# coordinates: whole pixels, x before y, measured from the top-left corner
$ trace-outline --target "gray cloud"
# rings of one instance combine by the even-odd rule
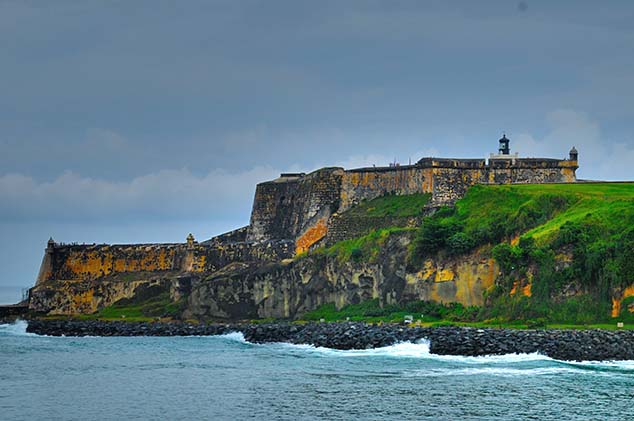
[[[309,171],[325,165],[360,166],[418,159],[422,156],[484,157],[496,149],[498,136],[506,129],[514,148],[524,155],[564,156],[573,144],[580,150],[582,178],[632,179],[629,166],[633,157],[634,76],[634,7],[630,1],[611,1],[598,8],[594,1],[393,1],[229,1],[75,2],[0,1],[0,237],[21,239],[0,248],[0,282],[30,283],[48,234],[66,241],[181,241],[188,230],[204,238],[247,222],[255,183],[286,171]]]
[[[551,130],[542,137],[538,138],[528,134],[519,134],[515,139],[514,146],[521,154],[530,156],[563,157],[567,156],[567,152],[573,145],[579,150],[580,168],[577,174],[579,178],[602,180],[629,180],[633,178],[630,164],[634,158],[634,147],[632,143],[611,141],[605,137],[598,122],[589,118],[587,114],[570,110],[556,110],[548,114],[547,120]]]
[[[203,219],[232,219],[237,214],[242,215],[244,222],[248,222],[248,213],[257,182],[276,177],[280,172],[269,167],[258,167],[242,173],[230,173],[220,170],[213,171],[201,177],[196,176],[186,169],[178,170],[166,170],[141,176],[125,182],[118,182],[89,178],[68,171],[51,181],[38,182],[31,177],[19,174],[10,174],[0,177],[0,196],[4,199],[0,204],[0,214],[4,221],[97,221],[123,219],[128,221],[151,220],[168,221],[188,218]]]

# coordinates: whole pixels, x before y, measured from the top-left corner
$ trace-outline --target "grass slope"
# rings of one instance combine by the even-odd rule
[[[503,272],[494,289],[488,292],[487,305],[476,314],[473,309],[442,312],[439,320],[475,323],[512,324],[528,320],[563,326],[595,325],[605,327],[611,324],[612,299],[618,299],[624,288],[634,284],[634,183],[576,183],[563,184],[474,186],[453,208],[444,208],[425,220],[416,233],[409,259],[415,265],[421,263],[423,259],[441,254],[460,255],[486,243],[492,245],[492,252]],[[389,235],[398,229],[376,231],[358,239],[341,242],[320,251],[344,259],[371,260],[377,256]],[[382,320],[400,319],[410,308],[391,308],[379,316],[368,314],[377,311],[363,307],[349,307],[336,311],[332,305],[306,315],[310,319],[340,320],[346,318],[373,321],[378,317]],[[353,211],[361,213],[404,214],[421,205],[409,197],[388,196],[366,203]],[[510,293],[517,279],[532,283],[532,296]],[[625,299],[618,319],[634,323],[634,314],[628,312]],[[556,260],[562,252],[572,256],[572,261],[563,265]],[[571,297],[563,291],[572,285],[578,293]]]
[[[521,216],[526,211],[543,204],[547,198],[560,198],[566,201],[565,206],[524,234],[530,236],[545,243],[552,239],[554,233],[566,222],[580,222],[590,214],[595,217],[595,222],[610,232],[622,230],[634,221],[634,183],[578,183],[574,184],[512,185],[486,186],[475,186],[469,192],[456,206],[458,217],[464,219],[467,229],[473,229],[478,226],[489,224],[497,217],[504,214],[510,222]]]
[[[374,217],[406,217],[417,216],[421,214],[424,207],[430,201],[431,194],[426,193],[424,194],[400,195],[401,196],[392,195],[388,195],[373,199],[368,201],[364,201],[358,205],[347,211],[348,215]]]
[[[566,184],[476,186],[451,209],[444,209],[425,221],[417,236],[411,258],[415,261],[440,253],[459,255],[483,244],[493,244],[492,254],[502,268],[502,277],[498,279],[495,290],[489,292],[489,308],[484,310],[481,317],[516,319],[544,318],[555,322],[588,323],[608,320],[614,300],[619,300],[621,291],[634,283],[634,183],[578,183]],[[518,279],[531,284],[532,296],[513,296],[510,292]],[[623,311],[617,317],[628,320],[634,319],[632,314]],[[571,261],[561,264],[561,253],[571,255]],[[576,292],[572,298],[564,292],[572,288]]]

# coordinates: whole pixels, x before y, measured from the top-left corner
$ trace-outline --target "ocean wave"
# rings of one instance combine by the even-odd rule
[[[430,344],[428,340],[420,340],[416,342],[401,342],[389,346],[369,349],[341,350],[304,344],[277,343],[257,344],[257,346],[272,347],[284,352],[299,352],[309,355],[324,357],[353,358],[365,357],[422,359],[468,366],[463,369],[452,368],[451,373],[456,375],[489,374],[513,375],[518,374],[546,374],[569,371],[584,372],[619,372],[634,373],[634,360],[614,361],[567,361],[557,360],[538,353],[477,356],[441,355],[430,353]],[[17,320],[13,323],[7,324],[0,324],[0,336],[42,337],[47,336],[27,332],[28,322],[24,320]],[[237,331],[209,337],[242,344],[256,345],[246,340],[242,332]],[[447,371],[427,371],[416,374],[428,376],[447,374]],[[537,368],[533,363],[546,363]],[[96,336],[85,336],[80,339],[93,338]],[[509,368],[509,366],[523,366],[520,368]]]
[[[228,333],[214,336],[214,337],[228,340],[229,341],[242,343],[247,344],[252,344],[246,340],[242,332],[230,332]]]
[[[319,356],[351,358],[359,357],[405,358],[430,360],[452,364],[451,373],[459,375],[486,374],[517,375],[521,374],[532,375],[550,374],[562,372],[605,371],[634,372],[634,361],[630,360],[620,361],[586,361],[578,362],[557,360],[542,354],[534,353],[479,356],[440,355],[430,353],[430,342],[425,340],[414,342],[403,342],[380,348],[357,350],[340,350],[309,345],[298,345],[285,343],[276,345],[283,348],[296,350]],[[454,367],[458,365],[468,366],[461,370]],[[425,375],[433,376],[436,372],[426,372]],[[448,370],[441,373],[448,374]]]
[[[486,375],[507,377],[526,376],[552,375],[557,374],[582,372],[583,371],[572,367],[557,366],[521,367],[522,368],[495,365],[495,366],[478,367],[474,366],[462,368],[453,367],[439,368],[434,368],[422,370],[415,370],[405,374],[408,377],[435,377],[458,376],[481,376]]]
[[[619,372],[634,373],[634,360],[628,360],[590,361],[561,361],[557,360],[557,362],[571,366],[581,370],[591,371],[610,372],[618,371]]]
[[[14,323],[8,324],[0,324],[0,336],[31,336],[29,337],[41,336],[34,333],[27,332],[28,323],[27,321],[18,319]]]
[[[549,357],[537,353],[525,354],[514,354],[483,356],[474,357],[453,355],[444,355],[432,354],[430,351],[430,344],[428,340],[422,340],[415,342],[402,342],[392,345],[378,348],[357,350],[340,350],[322,347],[317,347],[310,345],[303,345],[283,344],[283,346],[287,346],[308,351],[314,353],[328,356],[347,357],[378,357],[417,358],[441,360],[449,362],[455,362],[473,364],[505,363],[503,364],[536,361],[554,361]]]

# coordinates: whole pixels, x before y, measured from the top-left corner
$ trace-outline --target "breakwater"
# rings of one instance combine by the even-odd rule
[[[411,327],[396,325],[372,325],[361,323],[314,323],[304,324],[278,323],[256,324],[206,324],[85,321],[71,320],[31,320],[28,324],[27,332],[43,335],[59,336],[205,336],[225,334],[231,332],[241,332],[247,341],[257,343],[285,342],[295,344],[305,344],[342,350],[376,348],[387,346],[400,342],[430,341],[430,353],[441,355],[483,356],[519,353],[538,353],[560,360],[594,361],[613,360],[634,360],[634,331],[626,330],[617,331],[597,330],[528,330],[457,327],[450,326],[438,327]]]

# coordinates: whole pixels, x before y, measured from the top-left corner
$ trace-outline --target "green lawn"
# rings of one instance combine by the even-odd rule
[[[522,211],[536,205],[536,201],[545,197],[559,197],[566,201],[562,209],[556,211],[551,217],[522,234],[533,237],[539,243],[548,242],[562,225],[567,222],[576,223],[591,217],[593,222],[609,232],[617,232],[629,227],[634,220],[634,183],[569,183],[562,184],[475,186],[468,193],[456,206],[457,215],[465,220],[465,230],[474,229],[498,215],[503,214],[511,220],[521,215]]]
[[[302,323],[321,320],[328,322],[355,321],[369,323],[403,323],[406,316],[412,316],[414,323],[423,327],[458,326],[484,328],[505,328],[520,329],[537,328],[560,329],[595,329],[618,330],[623,329],[630,330],[634,329],[634,321],[625,322],[623,328],[617,328],[617,318],[613,322],[597,323],[547,323],[537,326],[532,322],[517,320],[501,320],[465,321],[464,318],[473,318],[478,308],[465,308],[458,304],[442,304],[422,301],[409,303],[401,307],[397,306],[388,306],[380,307],[377,299],[372,299],[358,304],[348,305],[338,310],[333,303],[323,305],[316,309],[303,315],[297,322]]]
[[[374,217],[408,217],[417,216],[421,214],[424,207],[430,201],[431,194],[426,193],[424,194],[402,195],[388,195],[373,199],[368,201],[364,201],[346,212],[348,215]]]

